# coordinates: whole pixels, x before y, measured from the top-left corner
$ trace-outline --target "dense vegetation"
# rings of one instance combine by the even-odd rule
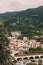
[[[6,32],[3,26],[1,24],[0,27],[0,65],[11,65],[10,59],[11,61],[10,51],[9,44],[9,40],[7,38]]]
[[[30,62],[30,63],[25,64],[27,65],[38,65],[36,63]]]
[[[7,28],[9,32],[14,31],[21,31],[21,35],[22,34],[19,38],[21,38],[21,39],[25,36],[29,37],[30,39],[35,35],[43,35],[43,6],[40,7],[31,9],[28,9],[23,11],[13,12],[9,12],[1,14],[0,15],[0,19],[4,21],[4,24],[6,28]]]
[[[26,65],[43,65],[43,61],[41,60],[39,60],[38,63],[32,62],[27,63]]]
[[[43,49],[40,47],[36,47],[38,48],[29,48],[28,52],[26,53],[31,54],[35,53],[33,54],[42,53],[43,53]]]

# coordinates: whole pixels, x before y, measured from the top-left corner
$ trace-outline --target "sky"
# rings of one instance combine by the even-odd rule
[[[11,11],[9,12],[14,11],[19,11],[31,8],[35,8],[41,6],[43,6],[43,0],[0,0],[0,13],[6,12]]]

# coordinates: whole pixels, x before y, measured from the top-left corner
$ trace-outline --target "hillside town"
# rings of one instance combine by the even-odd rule
[[[8,37],[10,44],[9,45],[12,52],[11,54],[12,56],[17,55],[19,55],[26,54],[26,53],[29,49],[30,48],[35,48],[39,47],[43,48],[43,44],[40,43],[42,42],[35,41],[37,40],[31,39],[31,40],[27,38],[29,37],[23,37],[22,41],[20,38],[19,41],[16,37],[15,39],[15,35],[18,36],[19,36],[19,33],[18,33],[14,35],[14,32],[13,35],[9,37]],[[38,40],[38,36],[34,36],[35,39],[37,38]],[[43,40],[43,37],[41,35],[41,40]]]

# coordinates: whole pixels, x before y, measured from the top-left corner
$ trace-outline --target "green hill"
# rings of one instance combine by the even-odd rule
[[[9,32],[14,31],[21,31],[21,35],[22,34],[19,38],[21,38],[25,36],[29,37],[30,38],[31,38],[35,35],[43,35],[43,6],[41,6],[37,8],[28,9],[23,11],[13,12],[9,12],[0,14],[0,20],[1,18],[4,22],[4,26],[8,29]]]

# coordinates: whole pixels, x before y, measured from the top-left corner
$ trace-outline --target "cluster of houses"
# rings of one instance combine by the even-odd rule
[[[14,37],[8,37],[8,38],[10,42],[9,46],[10,46],[12,53],[11,55],[13,56],[17,54],[22,54],[29,50],[29,48],[32,48],[30,47],[35,48],[36,48],[41,46],[43,49],[43,44],[39,43],[41,42],[35,42],[37,41],[33,39],[29,40],[26,36],[25,38],[24,36],[22,40],[18,40]]]

